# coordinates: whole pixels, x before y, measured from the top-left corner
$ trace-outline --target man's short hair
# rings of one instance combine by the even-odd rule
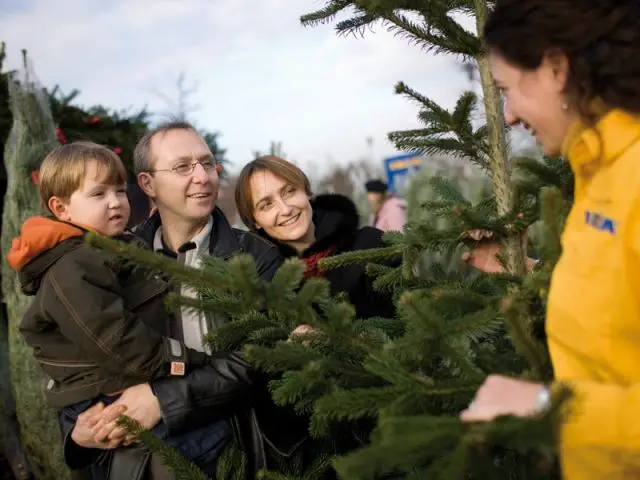
[[[175,130],[189,130],[197,133],[196,128],[188,122],[179,120],[175,120],[163,123],[145,133],[136,145],[133,155],[133,161],[134,173],[137,175],[143,172],[151,172],[153,168],[151,145],[152,139],[157,135],[166,133]]]
[[[43,161],[39,171],[39,179],[38,188],[43,208],[48,209],[48,201],[55,196],[67,202],[73,193],[81,188],[84,181],[87,168],[91,162],[96,162],[98,179],[106,184],[115,185],[126,184],[127,178],[126,169],[117,154],[107,147],[89,141],[78,141],[59,146],[48,154]]]
[[[365,183],[365,188],[367,192],[376,193],[383,193],[387,192],[388,188],[387,184],[381,180],[377,179],[369,181]]]

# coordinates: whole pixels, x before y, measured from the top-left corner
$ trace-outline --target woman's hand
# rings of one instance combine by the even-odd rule
[[[296,337],[305,335],[316,332],[310,325],[302,324],[297,327],[290,335],[287,341],[290,342]],[[309,340],[303,340],[303,345],[307,346],[310,344]]]
[[[146,383],[133,386],[125,390],[115,402],[107,407],[101,412],[99,420],[93,429],[96,441],[106,439],[109,441],[116,441],[123,442],[126,446],[136,440],[134,437],[126,435],[125,429],[114,424],[121,413],[126,412],[126,416],[138,422],[142,428],[149,430],[156,426],[161,420],[161,416],[160,405],[149,384]]]
[[[480,270],[486,273],[500,273],[504,272],[504,268],[498,259],[498,257],[502,250],[502,246],[500,242],[492,239],[493,232],[485,230],[474,230],[464,234],[462,238],[471,238],[479,243],[469,252],[465,252],[462,257],[463,261]]]
[[[503,253],[503,246],[500,241],[493,239],[493,232],[486,230],[472,230],[463,234],[463,238],[470,238],[479,243],[470,251],[465,253],[461,256],[463,261],[480,270],[486,273],[504,273],[504,268],[498,257]],[[530,272],[536,267],[536,260],[527,257],[526,262],[527,271]],[[523,245],[526,249],[527,241],[527,232],[525,231],[522,239]]]
[[[105,442],[101,441],[96,441],[94,432],[94,428],[100,420],[105,409],[105,406],[101,401],[79,415],[71,434],[71,439],[78,445],[85,448],[112,449],[118,447],[121,443],[119,439],[110,440]],[[126,407],[119,407],[113,411],[118,416],[126,411]]]
[[[464,422],[491,421],[499,416],[508,415],[523,417],[535,415],[538,405],[538,396],[543,385],[538,383],[534,383],[497,375],[489,375],[477,392],[474,399],[466,410],[461,413],[460,417]]]

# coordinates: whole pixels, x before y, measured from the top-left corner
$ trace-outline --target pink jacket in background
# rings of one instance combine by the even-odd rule
[[[407,220],[407,205],[405,201],[396,197],[390,197],[384,202],[380,211],[376,218],[373,214],[370,218],[370,225],[371,225],[383,231],[403,231]]]

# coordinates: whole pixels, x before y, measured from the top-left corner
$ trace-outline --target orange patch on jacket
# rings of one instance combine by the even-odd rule
[[[19,271],[25,266],[38,256],[62,242],[70,238],[84,236],[84,230],[71,224],[50,219],[43,216],[35,216],[26,220],[22,226],[20,236],[14,238],[9,252],[6,257],[10,266],[15,270]]]

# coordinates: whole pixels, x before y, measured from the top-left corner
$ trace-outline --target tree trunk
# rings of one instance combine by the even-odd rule
[[[491,75],[489,63],[486,56],[482,55],[477,59],[482,88],[488,132],[490,153],[489,164],[493,193],[496,199],[497,208],[500,215],[506,214],[512,210],[514,203],[514,191],[511,179],[511,168],[508,156],[505,134],[503,107],[502,101]],[[519,234],[504,238],[507,273],[523,276],[526,272],[524,250]],[[488,13],[486,0],[475,0],[476,14],[476,23],[479,37],[482,38],[484,26]]]

